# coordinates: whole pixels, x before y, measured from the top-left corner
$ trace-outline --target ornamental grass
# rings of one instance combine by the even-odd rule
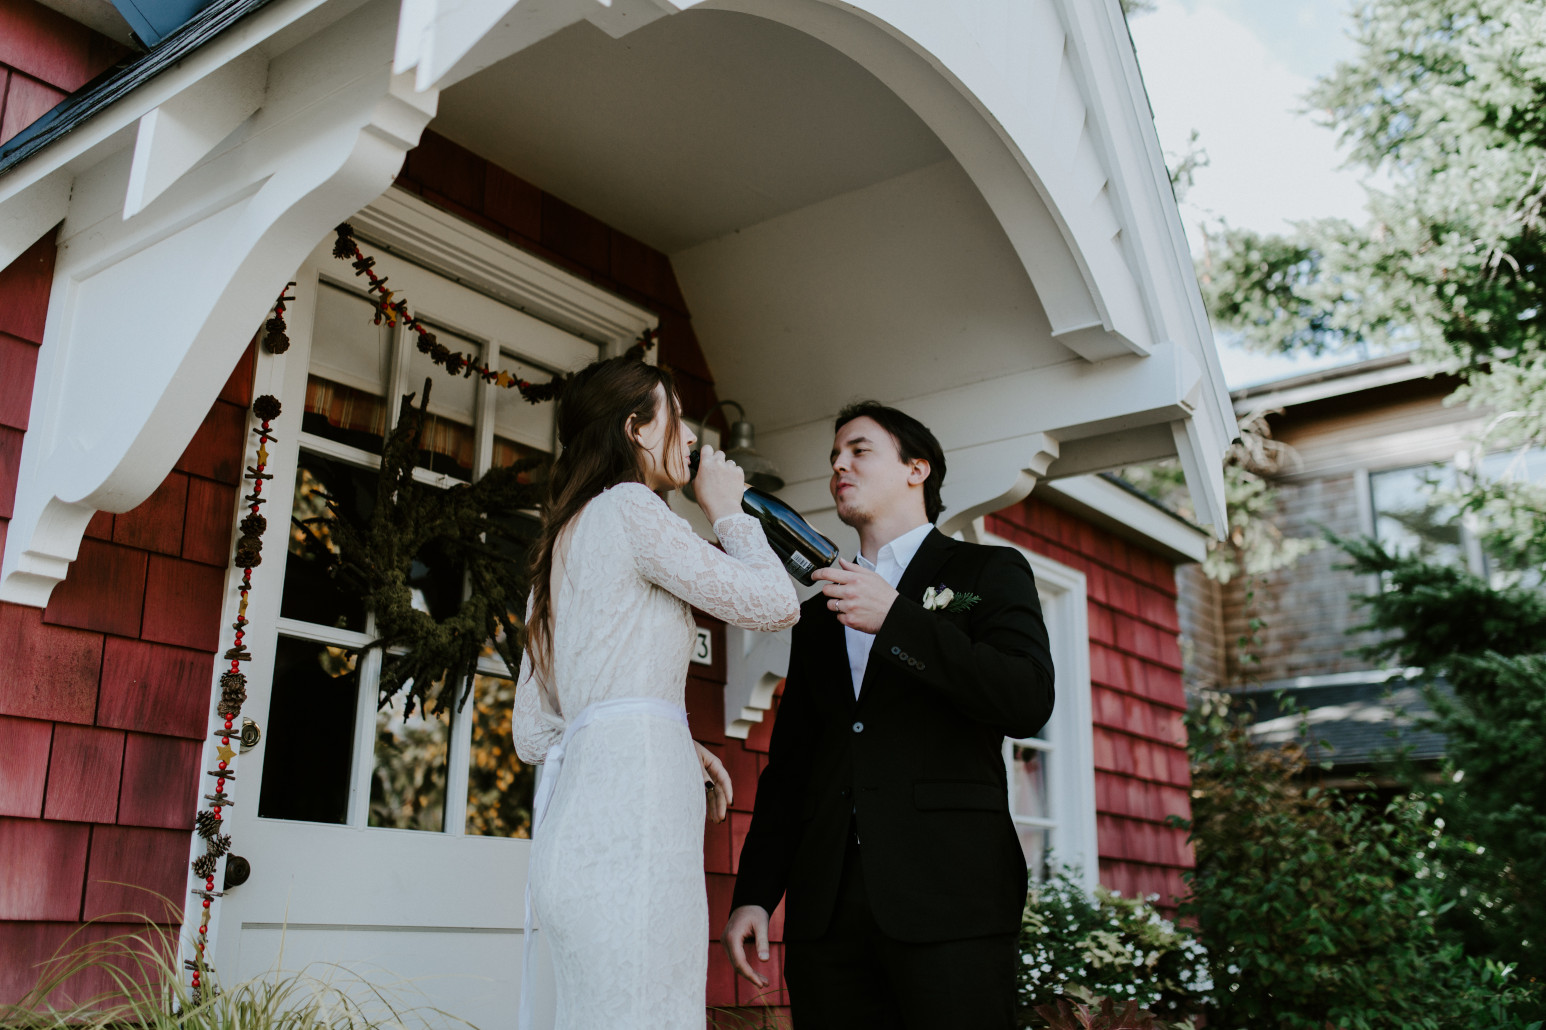
[[[214,988],[196,1000],[186,981],[172,931],[145,919],[143,929],[94,940],[92,922],[83,926],[40,966],[37,984],[15,1004],[0,1006],[0,1026],[22,1030],[120,1030],[125,1027],[155,1030],[390,1030],[473,1026],[431,1006],[404,1004],[411,987],[402,981],[386,988],[338,964],[314,963],[297,972],[272,971],[238,983],[220,984],[211,969],[207,975]],[[74,983],[107,984],[87,995],[78,997]]]

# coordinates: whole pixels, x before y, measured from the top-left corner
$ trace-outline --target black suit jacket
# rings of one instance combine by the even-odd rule
[[[1026,889],[1026,861],[1009,813],[1002,738],[1032,736],[1046,723],[1053,706],[1053,671],[1046,631],[1031,569],[1019,551],[958,542],[934,531],[921,543],[898,586],[899,596],[876,636],[859,696],[855,701],[842,626],[819,593],[804,604],[794,635],[789,671],[771,739],[768,765],[759,780],[753,821],[740,856],[733,905],[757,904],[771,912],[786,897],[785,936],[791,940],[819,937],[827,928],[838,888],[851,821],[857,820],[866,888],[877,923],[888,936],[910,942],[945,941],[1018,930]],[[920,602],[926,587],[942,585],[983,598],[967,612],[926,611]]]

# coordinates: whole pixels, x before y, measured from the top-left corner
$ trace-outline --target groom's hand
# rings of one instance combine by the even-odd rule
[[[759,905],[744,905],[733,910],[721,937],[722,943],[736,970],[741,976],[761,988],[767,988],[770,982],[752,968],[745,952],[745,941],[749,938],[755,938],[758,960],[766,963],[769,958],[769,913]]]
[[[838,620],[842,625],[871,634],[877,633],[898,596],[898,592],[877,573],[841,559],[838,568],[825,568],[817,570],[812,576],[813,580],[823,581],[822,592],[826,595],[828,608],[838,613]]]

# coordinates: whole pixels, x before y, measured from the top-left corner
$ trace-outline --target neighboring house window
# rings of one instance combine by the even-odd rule
[[[1432,562],[1465,567],[1499,585],[1505,581],[1518,581],[1519,573],[1508,571],[1495,555],[1489,555],[1481,539],[1451,499],[1460,487],[1477,482],[1515,481],[1546,483],[1546,449],[1534,448],[1491,453],[1476,462],[1465,453],[1452,460],[1378,471],[1368,475],[1375,537],[1392,554],[1413,555]]]
[[[416,479],[439,488],[476,480],[490,470],[553,449],[552,405],[527,405],[514,390],[489,390],[473,379],[447,375],[416,348],[411,330],[373,324],[373,308],[356,290],[319,281],[294,493],[258,814],[267,818],[490,836],[528,837],[534,772],[514,755],[510,723],[514,686],[503,662],[487,647],[463,710],[431,717],[421,709],[405,720],[402,692],[378,708],[381,651],[365,647],[375,636],[374,618],[348,577],[329,575],[327,531],[302,524],[323,512],[330,497],[347,517],[367,518],[374,504],[384,437],[396,420],[400,396],[432,386]],[[500,326],[527,317],[458,284],[416,268],[412,292],[417,311],[446,346],[531,380],[552,374],[492,339],[520,336]],[[429,547],[413,562],[409,580],[416,606],[441,618],[455,612],[466,590],[464,569]],[[575,337],[572,345],[582,352],[594,347]]]

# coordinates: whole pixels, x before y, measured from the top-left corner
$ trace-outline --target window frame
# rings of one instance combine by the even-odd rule
[[[1003,538],[981,531],[973,534],[980,543],[1014,548],[1026,558],[1034,573],[1048,630],[1056,683],[1056,704],[1041,738],[1004,739],[1006,774],[1010,776],[1010,811],[1016,825],[1048,829],[1054,864],[1071,867],[1086,890],[1093,893],[1099,882],[1099,847],[1094,774],[1093,722],[1090,674],[1087,580],[1085,574]],[[1050,818],[1044,819],[1016,815],[1013,810],[1012,749],[1016,743],[1036,748],[1046,754],[1047,801]]]
[[[494,370],[509,360],[554,372],[625,351],[645,330],[657,327],[658,317],[515,248],[395,188],[354,217],[357,234],[372,252],[392,254],[394,285],[427,322],[475,342]],[[303,451],[371,471],[380,469],[380,454],[300,431],[319,295],[333,287],[364,298],[364,284],[333,267],[329,239],[310,254],[296,278],[303,280],[288,313],[293,347],[281,356],[258,350],[255,393],[275,393],[293,407],[281,416],[289,429],[271,449],[270,515],[267,544],[272,555],[285,553],[297,466]],[[252,647],[266,658],[247,671],[264,682],[262,712],[267,720],[276,648],[281,637],[361,651],[346,819],[338,828],[391,831],[369,825],[370,792],[375,760],[376,691],[382,659],[381,649],[361,650],[374,638],[375,618],[370,612],[363,630],[345,630],[279,616],[284,587],[284,561],[278,574],[257,577],[254,594]],[[449,718],[445,810],[440,835],[465,836],[473,712],[468,710]],[[387,429],[395,420],[396,398],[420,388],[413,383],[414,332],[401,324],[387,332]],[[497,399],[490,388],[475,392],[473,478],[486,474],[493,461]],[[453,476],[416,467],[416,481],[443,488],[463,481]],[[479,661],[477,673],[508,680],[510,671],[496,656]],[[239,569],[228,577],[228,597],[236,593]],[[254,806],[261,789],[261,768],[251,788]],[[520,435],[505,434],[519,444],[534,445]],[[511,332],[489,331],[504,324]]]

